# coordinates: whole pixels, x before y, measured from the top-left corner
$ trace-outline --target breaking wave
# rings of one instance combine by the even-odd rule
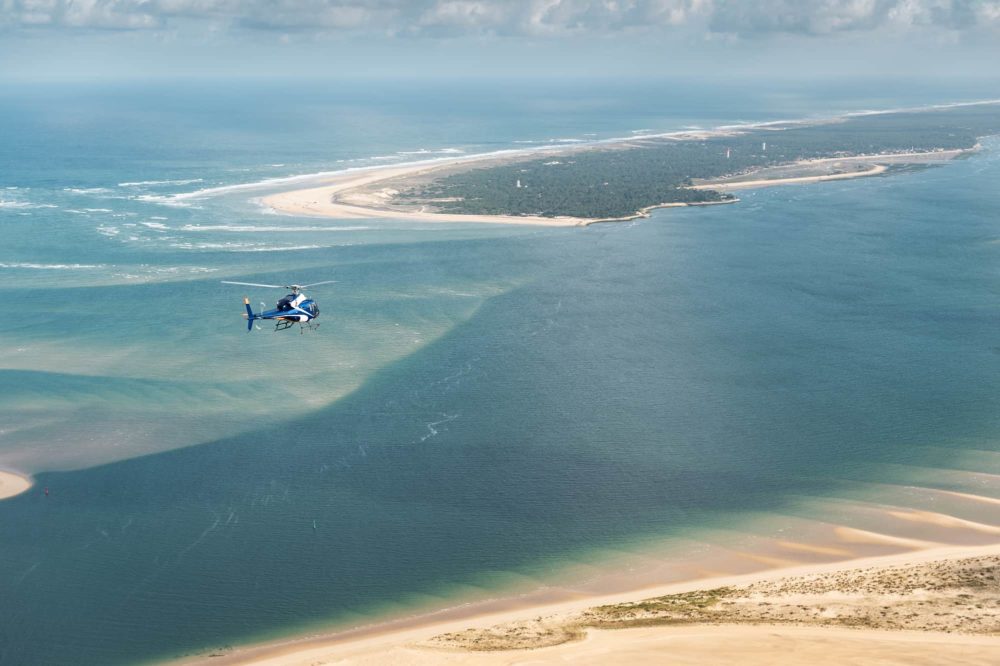
[[[59,270],[88,270],[105,268],[106,266],[102,264],[48,264],[25,262],[16,262],[10,263],[4,262],[0,262],[0,268],[11,269]]]
[[[137,187],[159,185],[185,185],[203,182],[203,179],[199,178],[193,179],[161,180],[154,180],[127,182],[118,183],[118,187]]]
[[[22,210],[29,209],[47,209],[58,208],[58,206],[54,204],[38,204],[30,202],[4,199],[0,199],[0,209]]]
[[[237,232],[305,232],[356,231],[367,230],[371,228],[367,226],[270,226],[244,225],[193,225],[189,224],[181,227],[182,231],[205,232],[214,231]]]
[[[100,194],[109,194],[113,191],[108,188],[104,187],[80,188],[67,187],[62,189],[64,191],[76,194],[83,194],[87,195]]]
[[[220,243],[206,242],[194,243],[190,242],[176,242],[169,245],[174,248],[186,250],[212,250],[230,252],[272,252],[293,251],[315,249],[321,249],[329,246],[323,245],[272,246],[258,243],[224,242]]]

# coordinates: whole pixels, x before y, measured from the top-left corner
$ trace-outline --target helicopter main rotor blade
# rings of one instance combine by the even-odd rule
[[[280,285],[271,285],[267,284],[251,283],[231,281],[221,281],[222,283],[229,284],[249,286],[263,287],[268,288],[287,288]]]
[[[323,281],[304,285],[298,285],[299,288],[302,289],[320,285],[335,283],[338,281],[332,280]]]

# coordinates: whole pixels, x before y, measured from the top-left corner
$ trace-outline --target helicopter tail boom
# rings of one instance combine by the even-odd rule
[[[244,299],[245,309],[246,307],[247,328],[248,332],[252,330],[253,326],[253,321],[259,317],[254,314],[250,305],[249,300],[246,296]]]

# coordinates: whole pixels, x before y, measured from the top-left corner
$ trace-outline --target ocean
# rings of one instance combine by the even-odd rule
[[[0,664],[127,664],[155,662],[306,632],[334,631],[464,604],[607,585],[605,574],[625,569],[661,579],[681,577],[684,558],[806,536],[828,524],[884,531],[876,507],[907,507],[981,520],[983,514],[938,490],[1000,497],[999,215],[1000,139],[986,139],[979,154],[943,166],[872,178],[741,192],[738,205],[655,211],[649,219],[571,229],[375,220],[322,220],[275,215],[253,201],[297,176],[424,159],[721,125],[999,97],[996,91],[974,86],[697,84],[690,82],[247,83],[13,87],[0,91],[0,350],[0,467],[34,475],[35,487],[0,504]],[[222,284],[222,280],[280,284],[338,281],[309,291],[323,309],[316,332],[245,331],[242,296],[270,306],[284,291]]]

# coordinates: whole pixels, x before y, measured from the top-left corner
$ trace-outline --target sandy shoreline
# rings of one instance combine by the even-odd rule
[[[889,170],[891,165],[926,165],[942,163],[976,151],[979,145],[971,149],[945,150],[926,152],[899,153],[804,160],[793,164],[760,169],[744,175],[709,180],[692,185],[690,189],[711,190],[726,192],[735,190],[794,184],[803,184],[881,175]],[[769,175],[774,177],[761,177]]]
[[[371,169],[361,172],[350,172],[330,177],[327,183],[318,187],[288,191],[262,197],[261,204],[273,210],[290,215],[348,219],[392,218],[433,222],[458,222],[515,224],[541,226],[582,226],[593,221],[580,218],[564,217],[466,215],[417,212],[400,212],[386,207],[354,205],[334,201],[334,197],[347,195],[367,186],[389,180],[405,177],[416,177],[435,171],[467,164],[472,165],[501,160],[494,156],[486,156],[477,160],[466,157],[432,164],[418,164]]]
[[[33,482],[29,477],[7,471],[0,470],[0,500],[16,496],[26,491],[32,487]]]
[[[942,653],[926,646],[936,645],[945,651],[965,650],[973,663],[989,663],[1000,651],[1000,630],[986,635],[953,635],[939,632],[889,631],[882,629],[846,629],[834,627],[772,626],[759,622],[713,626],[698,624],[628,627],[615,629],[587,628],[586,635],[554,645],[532,649],[473,650],[435,645],[435,641],[450,640],[446,634],[493,631],[498,627],[521,627],[540,622],[545,626],[555,626],[598,607],[633,603],[640,600],[718,588],[780,584],[789,578],[833,576],[876,568],[875,574],[889,567],[931,567],[972,558],[992,558],[991,565],[1000,555],[1000,543],[981,546],[944,546],[891,555],[784,568],[750,574],[714,577],[653,587],[634,592],[582,598],[573,601],[444,621],[356,636],[344,634],[275,643],[186,660],[180,663],[269,666],[319,665],[336,663],[475,664],[554,663],[662,663],[665,649],[680,663],[774,663],[778,651],[790,647],[821,656],[824,650],[839,658],[820,663],[844,663],[871,651],[909,644],[914,650],[904,650],[900,656],[938,656],[926,663],[941,663]],[[740,661],[742,640],[755,644],[756,659]],[[874,595],[869,603],[880,609],[885,595]],[[905,659],[890,663],[921,663]],[[636,650],[638,643],[647,643],[645,648]],[[794,663],[810,663],[809,657]]]
[[[882,174],[889,169],[886,165],[875,164],[871,168],[861,171],[815,176],[806,176],[777,179],[760,179],[734,182],[730,183],[725,182],[692,186],[692,189],[727,191],[741,189],[748,189],[793,184],[801,184],[857,178]]]

